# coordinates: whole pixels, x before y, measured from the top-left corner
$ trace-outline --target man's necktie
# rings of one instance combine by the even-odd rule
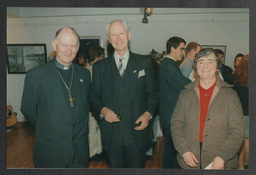
[[[125,69],[124,69],[122,61],[123,61],[123,57],[120,57],[119,60],[118,70],[121,76],[123,76],[124,72]]]

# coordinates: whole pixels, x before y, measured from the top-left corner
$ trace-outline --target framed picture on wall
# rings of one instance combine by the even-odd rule
[[[226,50],[226,46],[224,45],[201,45],[202,50],[204,48],[206,48],[219,49],[224,52],[223,59],[223,64],[225,64],[225,60]]]
[[[7,59],[8,73],[11,74],[24,74],[28,72],[28,70],[32,69],[33,68],[46,63],[47,59],[46,44],[7,44]]]
[[[103,47],[102,39],[101,36],[80,36],[80,44],[78,53],[82,52],[85,53],[88,57],[89,55],[89,49],[93,46],[99,46]]]

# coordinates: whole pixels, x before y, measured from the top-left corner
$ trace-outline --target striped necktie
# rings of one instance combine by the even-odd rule
[[[123,76],[124,72],[125,68],[124,70],[123,63],[122,62],[124,58],[122,57],[120,57],[119,60],[118,70],[121,76]]]

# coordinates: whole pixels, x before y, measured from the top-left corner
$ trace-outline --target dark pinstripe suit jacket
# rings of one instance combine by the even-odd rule
[[[122,111],[127,116],[131,118],[131,123],[127,123],[127,125],[131,125],[133,137],[136,144],[142,147],[152,141],[153,136],[152,129],[152,122],[144,131],[137,131],[133,129],[135,126],[135,121],[146,111],[150,112],[153,117],[155,110],[158,103],[158,96],[156,80],[154,74],[152,65],[151,60],[148,56],[144,56],[136,54],[130,52],[129,60],[123,78],[119,76],[113,55],[94,64],[93,69],[93,78],[90,93],[90,100],[92,107],[97,110],[95,111],[99,114],[103,107],[107,107],[114,111],[117,115]],[[108,123],[104,119],[100,119],[100,123],[103,147],[106,151],[109,148],[112,135],[113,124]],[[124,89],[124,95],[119,96],[118,89],[121,78],[125,84]],[[125,99],[125,103],[120,104],[121,99]]]

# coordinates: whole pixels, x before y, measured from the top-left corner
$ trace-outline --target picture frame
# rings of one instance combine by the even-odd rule
[[[7,44],[7,61],[8,73],[11,74],[25,74],[31,69],[38,66],[46,63],[47,59],[46,44]]]
[[[224,52],[223,58],[223,62],[221,63],[225,64],[226,49],[226,45],[201,45],[202,50],[204,48],[206,48],[219,49]]]
[[[100,36],[80,36],[80,42],[79,51],[77,52],[83,51],[87,53],[89,53],[89,49],[93,46],[99,46],[103,47],[102,37]]]

